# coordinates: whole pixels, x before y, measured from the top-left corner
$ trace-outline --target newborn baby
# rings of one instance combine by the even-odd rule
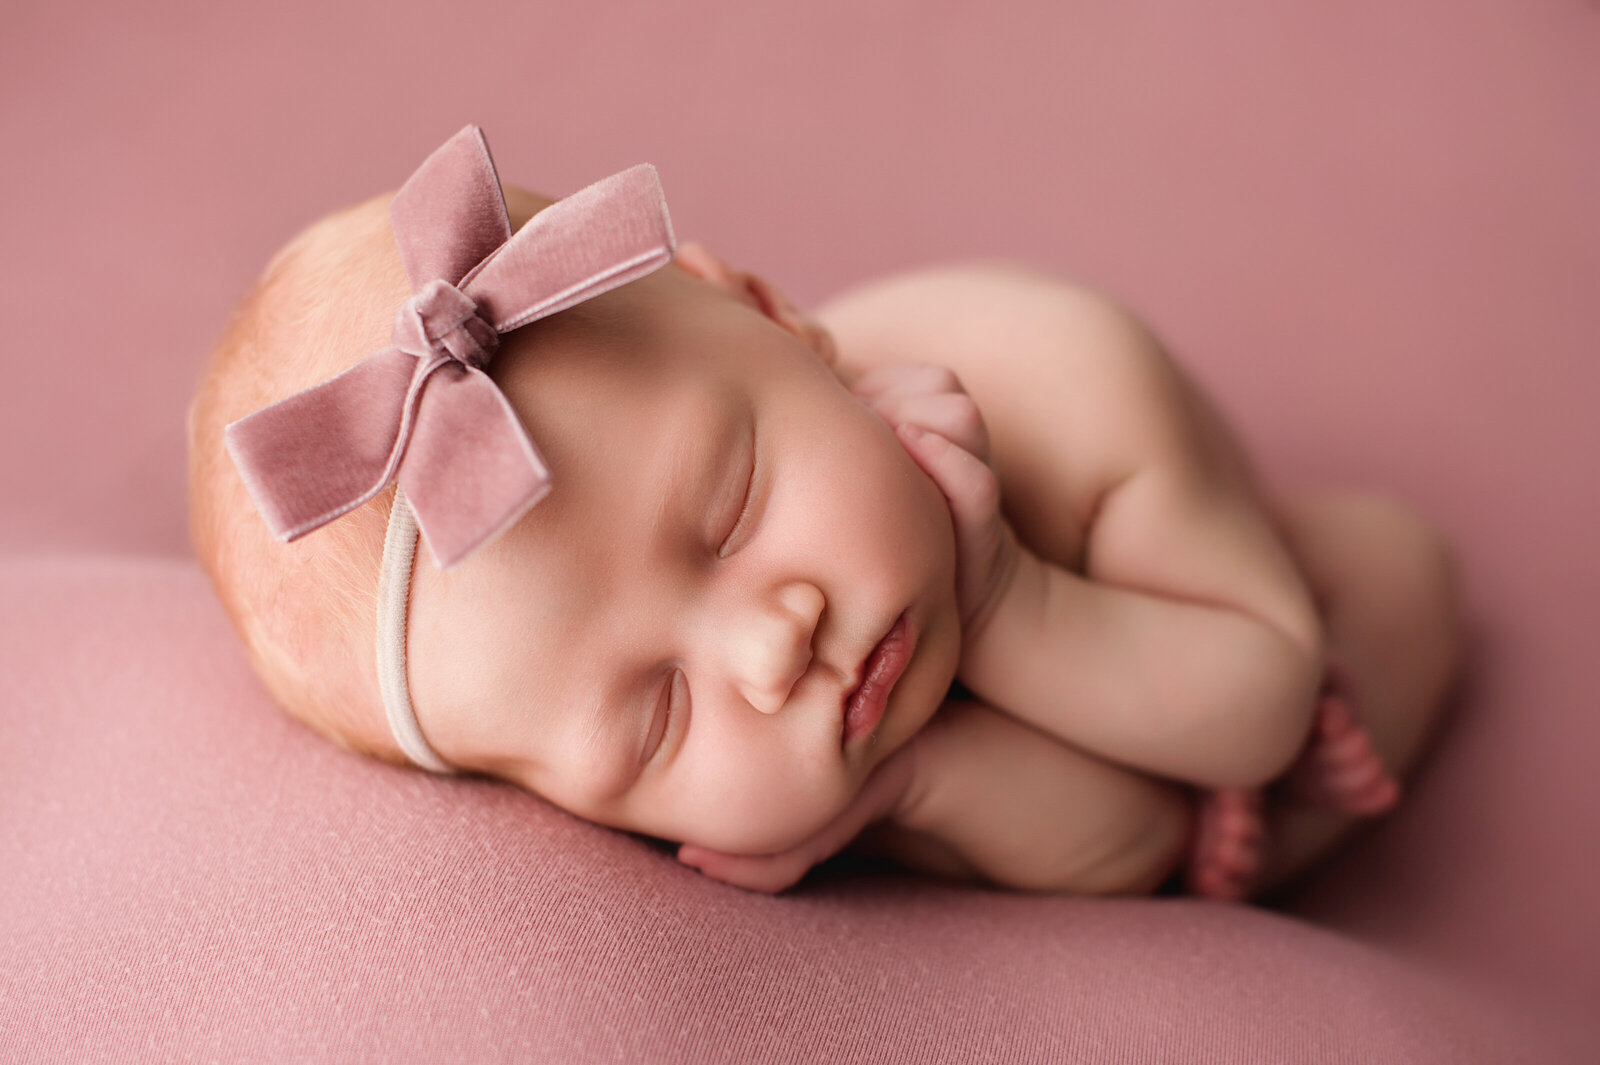
[[[1177,885],[1217,899],[1258,896],[1309,865],[1363,816],[1387,810],[1441,708],[1459,659],[1460,627],[1451,567],[1440,537],[1401,504],[1352,492],[1269,502],[1224,422],[1138,321],[1106,298],[1022,269],[979,265],[917,272],[859,288],[807,318],[765,280],[684,242],[667,265],[502,334],[484,366],[550,471],[549,492],[446,568],[427,550],[406,561],[399,599],[403,701],[435,768],[505,779],[591,821],[679,843],[679,859],[729,883],[776,892],[846,846],[940,875],[1029,890],[1139,894]],[[190,410],[191,525],[194,544],[262,679],[287,710],[346,747],[402,764],[408,760],[386,717],[380,578],[397,490],[392,482],[302,538],[280,543],[223,444],[227,425],[344,372],[400,334],[394,315],[413,293],[383,196],[315,223],[278,254],[229,322]],[[519,230],[552,201],[506,186],[511,227]],[[444,537],[418,506],[430,548]]]

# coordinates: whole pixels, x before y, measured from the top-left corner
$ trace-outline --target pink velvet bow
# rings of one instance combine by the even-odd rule
[[[470,124],[433,153],[397,193],[389,208],[394,234],[414,294],[398,310],[390,347],[375,353],[342,374],[228,425],[226,445],[253,499],[276,536],[290,541],[363,504],[396,476],[439,567],[449,568],[506,529],[550,490],[550,470],[507,399],[484,369],[498,345],[499,335],[625,284],[671,262],[676,244],[655,167],[643,163],[591,185],[540,211],[514,236],[485,138]]]

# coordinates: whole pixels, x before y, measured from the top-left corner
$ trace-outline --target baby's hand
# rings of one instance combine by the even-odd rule
[[[945,367],[928,364],[879,367],[863,375],[851,387],[851,392],[861,399],[893,428],[908,423],[940,434],[984,463],[989,462],[989,440],[986,426],[976,403],[966,392],[954,372]]]
[[[1011,526],[1001,513],[999,480],[988,464],[989,438],[981,413],[952,371],[938,366],[883,367],[862,376],[851,389],[894,428],[903,446],[944,494],[952,515],[957,543],[957,588],[964,650],[973,647],[1015,578],[1022,549]]]
[[[848,807],[814,835],[785,851],[766,855],[738,855],[688,843],[679,846],[678,860],[715,879],[749,890],[777,894],[799,881],[811,868],[842,850],[868,825],[891,815],[905,798],[914,778],[915,736],[876,768]]]

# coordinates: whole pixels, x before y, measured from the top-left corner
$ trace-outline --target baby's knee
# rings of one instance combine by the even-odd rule
[[[1188,857],[1195,831],[1195,810],[1193,801],[1186,791],[1170,785],[1148,790],[1137,810],[1131,810],[1121,844],[1110,858],[1085,871],[1066,889],[1079,894],[1110,895],[1147,895],[1156,891],[1179,870]]]
[[[1135,893],[1147,894],[1155,891],[1177,871],[1188,859],[1196,834],[1196,812],[1194,800],[1186,793],[1174,790],[1168,793],[1152,821],[1150,854],[1134,889]]]
[[[1443,531],[1411,504],[1376,493],[1357,496],[1352,505],[1360,507],[1373,536],[1381,542],[1381,549],[1373,553],[1383,560],[1385,571],[1381,578],[1391,594],[1393,609],[1388,616],[1392,635],[1426,655],[1442,678],[1460,667],[1465,651],[1465,628],[1461,573],[1456,551]]]
[[[1358,648],[1365,648],[1369,668],[1377,671],[1356,687],[1366,692],[1363,705],[1375,743],[1391,772],[1404,779],[1448,710],[1451,695],[1461,674],[1467,650],[1459,564],[1446,536],[1413,506],[1383,496],[1365,495],[1348,503],[1350,539],[1360,547],[1362,571],[1356,574],[1347,623]]]

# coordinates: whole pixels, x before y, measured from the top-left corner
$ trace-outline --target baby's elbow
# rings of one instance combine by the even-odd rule
[[[990,863],[980,871],[987,883],[1015,891],[1086,896],[1138,896],[1152,893],[1178,868],[1189,851],[1193,825],[1191,802],[1179,789],[1144,786],[1123,796],[1116,816],[1104,820],[1101,829],[1095,834],[1062,833],[1059,839],[1017,849],[1004,855],[1007,861]]]
[[[1249,629],[1232,673],[1238,683],[1216,694],[1220,702],[1191,720],[1190,735],[1181,740],[1195,766],[1191,783],[1214,788],[1258,788],[1283,775],[1304,747],[1317,703],[1317,690],[1322,682],[1321,656],[1314,656],[1273,628],[1263,626]]]
[[[1272,652],[1261,656],[1262,668],[1254,672],[1255,684],[1248,697],[1240,700],[1241,718],[1233,732],[1239,739],[1212,786],[1235,788],[1259,788],[1284,775],[1304,749],[1314,717],[1323,669],[1320,656],[1314,656],[1274,631]]]

